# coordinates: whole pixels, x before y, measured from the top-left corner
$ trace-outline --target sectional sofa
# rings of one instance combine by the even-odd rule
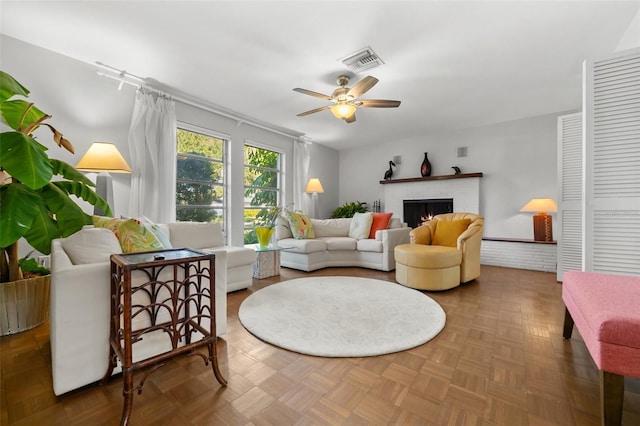
[[[376,230],[373,236],[366,230],[367,238],[353,238],[352,218],[320,219],[310,219],[313,230],[314,238],[294,238],[290,223],[282,218],[278,219],[276,225],[276,240],[279,247],[284,248],[280,253],[280,260],[281,266],[305,271],[311,271],[328,267],[341,267],[354,266],[386,271],[390,271],[395,269],[394,249],[396,245],[409,243],[410,239],[409,234],[411,229],[398,218],[392,217],[386,229]]]

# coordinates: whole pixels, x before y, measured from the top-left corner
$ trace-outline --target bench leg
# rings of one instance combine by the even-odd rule
[[[606,426],[620,426],[622,419],[622,413],[624,393],[624,376],[600,370],[600,391],[601,413],[601,425]]]
[[[564,324],[563,337],[566,339],[570,339],[572,335],[573,325],[574,327],[574,322],[567,308],[565,308],[565,317]]]

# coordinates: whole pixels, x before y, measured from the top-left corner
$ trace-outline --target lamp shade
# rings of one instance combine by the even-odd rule
[[[324,193],[324,190],[322,185],[319,179],[317,178],[311,178],[308,183],[305,190],[306,193]]]
[[[76,169],[89,172],[94,172],[98,173],[102,172],[117,173],[131,173],[132,171],[130,167],[127,163],[114,144],[105,142],[94,142],[76,165]]]
[[[345,102],[339,102],[339,103],[330,107],[331,111],[336,118],[345,119],[351,117],[355,112],[357,108],[353,105],[349,104]]]
[[[553,199],[549,198],[535,198],[530,200],[527,204],[520,209],[521,212],[534,212],[538,213],[555,212],[557,211],[557,204]]]

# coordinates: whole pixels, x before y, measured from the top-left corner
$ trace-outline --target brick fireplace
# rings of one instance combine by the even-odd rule
[[[383,211],[392,212],[395,217],[404,218],[404,201],[409,200],[422,200],[453,199],[453,212],[463,212],[480,214],[480,179],[483,173],[470,173],[457,175],[402,179],[380,181],[384,186],[384,198]]]

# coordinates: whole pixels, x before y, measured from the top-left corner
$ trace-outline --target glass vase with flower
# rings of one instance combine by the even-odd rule
[[[260,248],[264,249],[268,248],[270,241],[275,229],[276,220],[281,211],[281,207],[271,207],[271,208],[263,210],[256,216],[254,224],[254,229]]]

